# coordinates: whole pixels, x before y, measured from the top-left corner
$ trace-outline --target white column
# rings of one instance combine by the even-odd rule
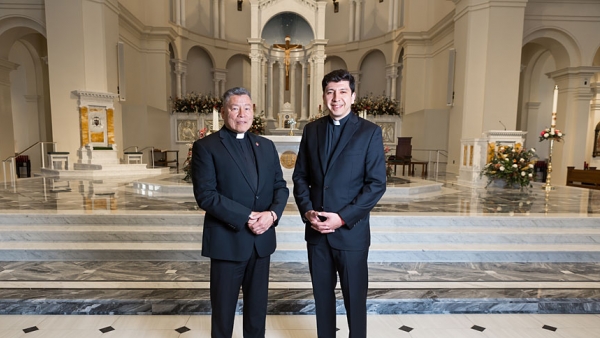
[[[279,69],[279,83],[278,98],[278,102],[279,104],[277,108],[278,109],[277,114],[273,114],[278,117],[278,113],[282,110],[284,102],[285,86],[285,66],[284,62],[280,60],[278,63]]]
[[[348,22],[349,20],[349,26],[348,30],[349,34],[348,33],[349,38],[349,42],[353,42],[354,40],[355,19],[356,4],[353,0],[349,3],[350,9]]]
[[[398,65],[395,63],[390,65],[389,64],[386,68],[387,90],[387,96],[392,99],[395,99],[396,93],[396,84],[398,75],[397,73],[397,69]]]
[[[356,97],[360,96],[364,96],[363,95],[359,95],[359,89],[361,73],[360,71],[356,71],[354,72],[350,72],[353,76],[355,80],[355,89]]]
[[[302,73],[301,100],[301,120],[305,121],[306,120],[308,119],[307,108],[307,84],[308,86],[307,79],[307,63],[308,62],[305,61],[301,62],[302,69]]]
[[[186,25],[186,20],[185,14],[186,16],[185,0],[180,0],[180,21],[180,25],[183,27],[187,26]]]
[[[259,87],[260,99],[260,103],[259,112],[264,111],[266,111],[265,106],[267,101],[266,100],[266,83],[267,85],[266,76],[266,59],[263,57],[261,57],[260,64],[260,74],[259,78],[260,80]]]
[[[318,109],[318,105],[322,102],[322,99],[318,100],[319,101],[315,100],[315,92],[320,92],[322,95],[322,89],[316,87],[315,78],[316,78],[315,74],[316,70],[315,69],[315,65],[314,56],[309,59],[309,64],[310,70],[309,68],[310,77],[309,81],[310,85],[310,95],[308,99],[309,115],[313,117]],[[325,108],[323,106],[323,111]]]
[[[174,73],[176,77],[176,95],[177,97],[181,97],[186,94],[185,93],[185,85],[184,81],[185,73],[187,69],[187,62],[183,60],[179,59],[173,59],[171,61],[173,65],[174,69]]]
[[[295,83],[296,65],[296,61],[291,60],[290,63],[289,77],[290,85],[290,103],[295,112],[296,111],[295,98],[296,91],[295,90]]]
[[[181,26],[181,0],[174,0],[173,3],[174,8],[173,9],[175,18],[175,24]]]
[[[318,106],[322,101],[322,89],[321,82],[324,76],[324,64],[326,56],[325,51],[325,46],[328,40],[314,40],[313,55],[313,70],[311,73],[311,99],[310,108],[311,112],[318,110]]]
[[[216,96],[217,96],[221,95],[219,94],[220,92],[219,79],[216,78],[216,74],[214,74],[213,77],[213,91]]]
[[[225,9],[224,4],[225,0],[220,0],[219,3],[220,12],[219,19],[220,27],[219,31],[220,33],[219,37],[224,40],[225,38],[225,18],[226,20]]]
[[[354,37],[355,42],[356,41],[360,41],[361,37],[362,23],[362,0],[355,0],[355,7],[356,5],[355,14]]]
[[[213,11],[212,19],[213,21],[213,38],[214,38],[218,39],[220,35],[219,30],[219,23],[220,19],[219,10],[219,0],[213,0],[213,5],[212,3]]]
[[[262,48],[261,44],[263,39],[248,38],[248,42],[250,46],[251,74],[250,78],[251,84],[249,89],[252,95],[253,101],[256,106],[258,111],[265,109],[264,104],[264,84],[263,67]]]
[[[270,60],[268,61],[267,76],[267,82],[268,80],[267,87],[268,85],[267,94],[268,100],[267,119],[269,120],[273,120],[273,111],[274,107],[273,106],[274,102],[273,83],[273,73],[274,61]]]
[[[389,4],[388,28],[388,31],[393,31],[398,28],[398,1],[400,0],[388,0]]]

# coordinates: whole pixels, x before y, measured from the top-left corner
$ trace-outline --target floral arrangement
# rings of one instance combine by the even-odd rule
[[[183,163],[183,167],[182,169],[185,174],[184,181],[189,182],[191,181],[192,159],[192,151],[193,143],[189,143],[187,144],[188,148],[188,152],[186,160]],[[206,127],[198,131],[198,138],[196,139],[201,139],[205,137],[207,134],[208,130]]]
[[[252,124],[249,130],[249,132],[251,132],[258,135],[264,135],[265,133],[265,126],[264,111],[262,111],[261,114],[257,115],[256,114],[254,115]]]
[[[213,109],[214,108],[218,110],[222,107],[222,100],[220,97],[214,96],[211,94],[198,94],[193,92],[187,94],[182,98],[177,97],[173,99],[171,97],[172,108],[172,112],[201,113],[212,113]]]
[[[353,105],[353,110],[356,114],[364,110],[369,114],[376,116],[379,115],[394,115],[401,116],[401,114],[398,101],[382,95],[383,96],[374,97],[371,95],[363,97],[356,98],[356,99]]]
[[[535,160],[537,157],[535,149],[525,150],[518,143],[515,147],[499,145],[493,152],[490,160],[482,170],[480,175],[485,175],[488,179],[487,187],[494,180],[503,180],[508,188],[518,184],[522,188],[527,186],[531,186],[532,179],[533,181]]]
[[[563,138],[564,134],[558,129],[554,128],[546,128],[540,132],[539,141],[549,140],[552,139],[558,142],[559,142],[564,139]]]

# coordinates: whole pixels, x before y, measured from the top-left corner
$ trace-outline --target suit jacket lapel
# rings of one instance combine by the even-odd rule
[[[327,149],[327,129],[328,117],[320,118],[317,128],[317,135],[318,153],[321,164],[322,172],[325,173],[327,169],[328,158]]]
[[[236,140],[228,135],[226,130],[223,128],[219,130],[219,134],[222,142],[245,179],[249,186],[254,190],[255,188],[255,184],[252,184],[250,177],[246,170],[246,164],[245,166],[243,155],[240,150],[239,145],[235,144]]]
[[[354,134],[358,128],[358,124],[360,121],[354,113],[350,112],[351,116],[347,117],[349,118],[341,134],[337,145],[331,157],[327,170],[328,170],[336,160],[352,138]]]
[[[248,132],[247,136],[251,142],[253,151],[255,158],[257,166],[257,172],[258,178],[257,187],[257,191],[260,191],[260,186],[264,185],[266,177],[262,177],[265,175],[261,175],[261,171],[262,173],[265,165],[269,165],[271,164],[266,162],[264,154],[266,148],[262,147],[263,145],[259,137],[252,133]]]

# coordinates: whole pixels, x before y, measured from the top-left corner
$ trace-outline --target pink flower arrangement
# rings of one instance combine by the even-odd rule
[[[565,134],[560,131],[559,129],[553,128],[546,128],[540,132],[539,139],[540,142],[545,140],[549,140],[552,139],[558,142],[560,142]]]

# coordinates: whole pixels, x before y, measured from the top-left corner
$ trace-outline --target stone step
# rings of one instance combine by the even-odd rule
[[[375,225],[372,229],[372,243],[492,243],[520,243],[524,244],[531,243],[563,244],[574,243],[591,244],[600,243],[600,229],[580,228],[572,228],[567,230],[556,228],[525,228],[521,227],[507,228],[485,228],[475,229],[471,227],[437,228],[431,227],[425,228],[388,227]],[[198,225],[186,226],[168,224],[160,226],[155,225],[145,226],[137,224],[85,225],[79,224],[57,225],[24,225],[0,225],[0,242],[18,241],[27,242],[42,242],[51,241],[74,242],[108,242],[112,241],[135,242],[200,242],[202,238],[202,226]],[[293,227],[289,229],[285,226],[278,226],[277,231],[277,238],[279,243],[292,242],[304,242],[304,230],[300,227]]]
[[[468,228],[479,229],[524,228],[557,229],[585,228],[598,229],[599,219],[591,217],[564,217],[560,216],[534,217],[523,216],[515,217],[481,216],[475,215],[455,216],[371,215],[371,229],[382,227],[406,229],[410,228],[425,229],[429,228],[438,229]],[[92,214],[77,211],[70,214],[39,214],[11,213],[3,214],[0,218],[0,225],[17,225],[21,224],[34,225],[49,225],[53,224],[68,225],[128,225],[161,226],[202,225],[204,215],[203,211],[191,212],[182,212],[173,215],[161,214],[141,213],[132,211],[128,214],[111,214],[109,210],[105,215],[100,212]],[[290,229],[303,229],[304,225],[297,213],[286,212],[279,223],[279,228]]]
[[[455,289],[413,290],[369,290],[367,297],[367,315],[384,314],[396,314],[501,313],[561,314],[566,313],[600,313],[600,291],[596,289],[584,292],[585,296],[554,289],[543,289],[534,288],[525,290],[517,289],[465,289],[458,297]],[[84,289],[80,290],[62,289],[41,289],[7,290],[0,294],[0,314],[45,315],[138,315],[142,314],[155,315],[210,315],[209,290],[176,289],[172,290],[139,289],[106,290]],[[314,315],[314,301],[311,296],[311,292],[304,289],[273,290],[269,289],[267,312],[270,315]],[[338,315],[346,314],[339,290],[336,305]],[[241,315],[242,303],[240,299],[237,306],[237,313]]]
[[[540,262],[594,262],[600,260],[600,244],[517,244],[413,243],[373,243],[370,248],[369,262]],[[0,256],[3,260],[24,261],[38,261],[42,260],[53,261],[65,260],[69,261],[80,260],[84,261],[129,260],[181,261],[202,260],[200,242],[151,242],[147,243],[133,242],[0,242]],[[279,243],[276,251],[272,256],[272,261],[285,262],[307,262],[306,245],[303,241],[291,243]]]

